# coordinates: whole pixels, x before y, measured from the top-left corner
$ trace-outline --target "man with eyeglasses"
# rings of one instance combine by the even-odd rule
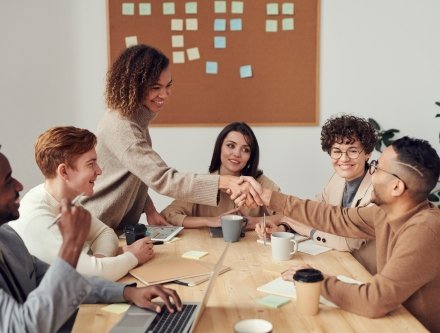
[[[359,286],[343,283],[333,276],[325,276],[322,287],[322,295],[345,310],[373,318],[384,316],[402,304],[431,332],[440,332],[440,209],[428,201],[428,195],[437,184],[440,173],[440,157],[427,141],[403,137],[385,149],[379,159],[370,164],[369,171],[372,175],[373,190],[371,200],[375,205],[357,208],[342,208],[285,195],[261,188],[258,183],[249,178],[245,179],[259,192],[264,204],[277,211],[318,229],[337,234],[353,237],[376,239],[376,253],[378,273],[374,276],[372,281]],[[283,274],[283,278],[291,280],[294,273],[305,266],[295,266]]]

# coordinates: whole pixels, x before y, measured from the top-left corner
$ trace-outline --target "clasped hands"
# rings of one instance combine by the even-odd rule
[[[238,207],[245,206],[250,208],[254,208],[258,206],[263,206],[264,204],[263,200],[261,196],[263,193],[263,188],[253,177],[247,176],[236,177],[232,176],[221,176],[220,181],[220,189],[226,192],[235,203]]]

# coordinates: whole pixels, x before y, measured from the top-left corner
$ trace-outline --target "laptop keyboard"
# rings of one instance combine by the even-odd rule
[[[160,314],[156,316],[156,317],[146,332],[151,333],[177,333],[182,332],[188,322],[191,318],[191,316],[196,309],[197,305],[193,304],[183,304],[182,311],[173,313],[168,312],[165,306]]]

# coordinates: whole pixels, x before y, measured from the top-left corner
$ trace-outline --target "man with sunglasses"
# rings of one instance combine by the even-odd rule
[[[403,137],[384,150],[378,161],[372,161],[369,166],[373,188],[371,200],[374,205],[357,208],[342,208],[289,196],[264,189],[251,179],[246,179],[259,192],[264,204],[275,210],[320,230],[349,237],[376,239],[377,273],[370,282],[359,286],[343,283],[333,276],[325,276],[322,287],[322,295],[345,310],[372,318],[384,316],[402,304],[432,332],[440,332],[440,263],[438,256],[440,252],[440,209],[428,201],[428,195],[436,185],[440,174],[440,159],[435,149],[431,147],[427,141]],[[283,278],[291,280],[294,273],[305,266],[295,266],[283,274]]]

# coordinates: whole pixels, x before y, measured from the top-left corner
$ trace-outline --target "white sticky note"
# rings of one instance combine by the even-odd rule
[[[214,39],[214,48],[226,48],[226,37],[222,36],[215,36]]]
[[[122,3],[122,15],[134,15],[134,3]]]
[[[236,14],[243,14],[244,10],[244,6],[243,1],[232,1],[231,6],[231,13]]]
[[[276,20],[266,20],[266,32],[277,32],[278,30],[278,21]]]
[[[173,52],[172,53],[173,59],[173,63],[176,64],[186,63],[185,62],[185,55],[184,51],[175,51]]]
[[[175,13],[175,3],[173,2],[164,2],[163,5],[163,14],[166,15],[174,15]]]
[[[294,15],[294,3],[283,3],[282,6],[282,14],[285,15]]]
[[[139,14],[140,16],[144,16],[151,15],[151,3],[139,3]]]
[[[252,77],[252,66],[250,65],[245,65],[240,67],[240,77],[243,78],[248,78]]]
[[[226,6],[226,1],[214,1],[214,13],[226,13],[227,5]]]
[[[266,14],[269,15],[278,15],[279,13],[279,8],[278,3],[268,3],[266,6]]]
[[[191,259],[199,259],[208,254],[208,252],[201,251],[197,251],[193,250],[192,251],[188,251],[182,254],[183,259],[184,258]]]
[[[172,19],[171,22],[171,30],[174,31],[183,31],[183,20],[181,19]]]
[[[206,64],[206,73],[209,74],[218,74],[218,63],[213,61],[207,61]]]
[[[182,35],[173,35],[172,38],[172,46],[173,48],[178,47],[184,47],[184,36]]]
[[[283,19],[282,20],[282,30],[288,31],[290,30],[294,30],[294,18],[285,18]]]
[[[226,31],[226,20],[224,19],[215,19],[214,22],[214,31]]]
[[[185,5],[185,13],[188,14],[197,14],[197,2],[186,2]]]
[[[197,31],[198,29],[198,19],[196,18],[190,18],[186,19],[186,30],[189,31]]]
[[[195,60],[200,59],[200,55],[198,47],[194,47],[194,48],[187,49],[187,56],[189,61],[191,61]]]
[[[236,18],[238,19],[231,19],[230,22],[230,30],[233,31],[241,31],[242,29],[242,19],[240,18]]]
[[[137,36],[129,36],[125,37],[125,44],[127,48],[133,46],[138,45],[138,43]]]

